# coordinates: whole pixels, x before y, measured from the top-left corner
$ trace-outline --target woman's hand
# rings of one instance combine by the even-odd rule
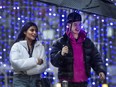
[[[37,65],[38,64],[39,65],[43,64],[43,60],[42,59],[38,59]]]

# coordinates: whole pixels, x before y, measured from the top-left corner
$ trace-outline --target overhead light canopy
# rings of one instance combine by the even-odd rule
[[[108,0],[35,0],[38,1],[46,3],[53,5],[60,6],[60,7],[64,7],[73,9],[77,9],[78,10],[87,12],[96,14],[107,17],[116,19],[116,7],[114,3]]]

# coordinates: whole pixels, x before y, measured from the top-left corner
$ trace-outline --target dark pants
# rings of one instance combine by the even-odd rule
[[[68,82],[68,86],[64,86],[62,82],[62,87],[87,87],[87,82],[83,82],[79,83],[75,82]]]

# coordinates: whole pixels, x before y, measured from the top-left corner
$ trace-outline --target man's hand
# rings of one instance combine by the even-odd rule
[[[64,46],[62,49],[61,55],[63,56],[68,53],[68,46]]]
[[[100,71],[99,76],[101,80],[105,80],[105,75],[102,71],[101,73]]]

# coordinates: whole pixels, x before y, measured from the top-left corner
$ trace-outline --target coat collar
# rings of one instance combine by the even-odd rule
[[[27,41],[25,40],[21,40],[23,41],[19,41],[20,44],[25,47],[29,47],[27,45]],[[36,47],[37,46],[41,45],[41,42],[40,41],[36,41],[34,46]]]

